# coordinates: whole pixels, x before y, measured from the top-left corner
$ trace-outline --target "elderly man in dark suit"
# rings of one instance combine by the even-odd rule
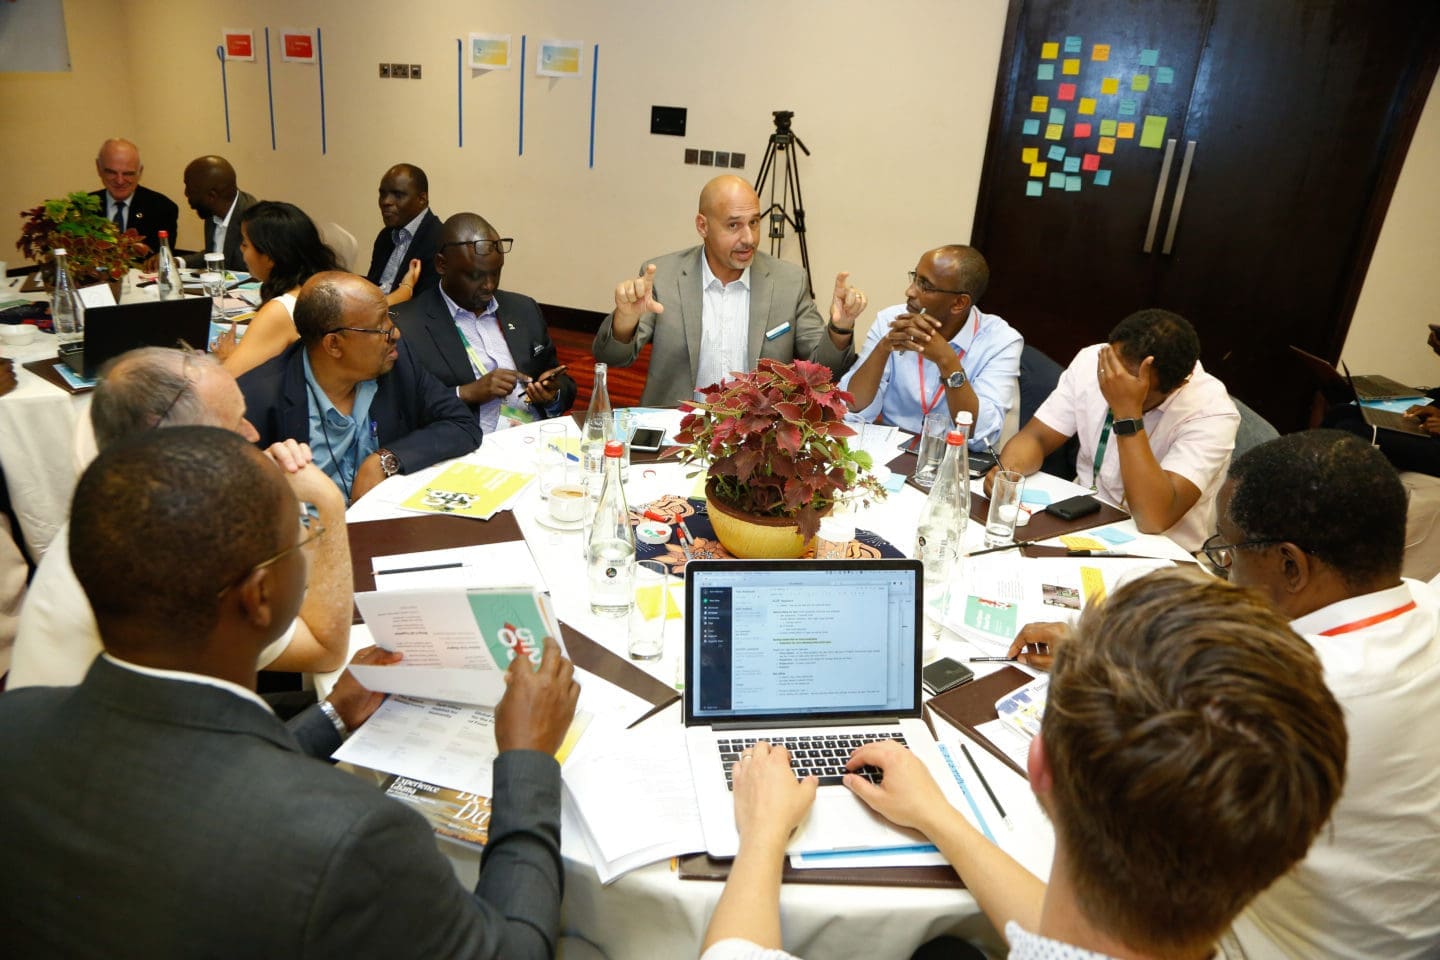
[[[418,362],[401,338],[383,294],[364,278],[346,272],[323,272],[307,281],[297,298],[293,316],[300,339],[276,357],[239,378],[249,417],[259,433],[261,447],[289,438],[310,444],[316,466],[332,478],[352,503],[390,475],[418,470],[437,462],[471,452],[479,446],[483,435],[469,409]]]
[[[226,268],[243,272],[247,267],[240,250],[241,238],[240,222],[245,211],[257,202],[253,196],[238,189],[235,169],[225,158],[212,155],[195,158],[184,170],[184,189],[188,204],[204,221],[204,246],[202,252],[223,252]]]
[[[387,294],[410,282],[406,277],[406,265],[417,258],[421,263],[421,272],[412,292],[414,296],[437,285],[438,277],[433,262],[440,244],[441,220],[428,208],[428,177],[422,169],[412,164],[400,163],[386,171],[379,186],[379,206],[384,226],[376,237],[366,278]]]
[[[166,196],[140,184],[143,168],[137,145],[127,140],[114,138],[105,141],[97,153],[96,170],[105,187],[90,194],[102,200],[104,215],[116,224],[121,233],[132,228],[139,234],[152,254],[158,253],[160,230],[168,233],[172,249],[177,249],[178,206]]]
[[[460,213],[449,218],[444,225],[434,267],[441,278],[438,286],[397,307],[397,323],[418,360],[445,385],[456,388],[457,395],[474,411],[483,430],[560,415],[571,407],[578,387],[559,362],[538,304],[530,297],[498,289],[505,256],[513,244],[476,213]]]
[[[837,381],[855,361],[854,325],[865,305],[864,293],[848,285],[848,272],[836,277],[828,323],[821,316],[809,292],[808,278],[801,267],[757,251],[762,221],[758,196],[747,182],[732,174],[710,180],[702,190],[695,225],[703,245],[654,259],[636,279],[622,281],[615,289],[613,313],[603,321],[591,348],[597,360],[622,368],[634,362],[646,342],[654,342],[642,404],[675,405],[695,398],[697,389],[720,381],[733,372],[753,370],[761,356],[787,363],[802,358],[829,367]]]
[[[550,957],[555,949],[563,879],[559,849],[560,771],[553,755],[571,721],[578,693],[571,665],[548,643],[539,669],[516,657],[496,713],[493,811],[479,880],[473,894],[459,884],[424,818],[361,780],[316,760],[371,714],[381,700],[346,676],[329,704],[334,723],[327,741],[302,745],[254,693],[256,656],[296,613],[307,585],[305,546],[324,531],[303,525],[304,511],[273,464],[239,436],[214,427],[177,427],[145,434],[103,452],[78,482],[70,536],[76,572],[95,610],[106,649],[78,688],[28,688],[0,695],[0,764],[13,786],[0,792],[0,920],[9,956],[282,957]]]

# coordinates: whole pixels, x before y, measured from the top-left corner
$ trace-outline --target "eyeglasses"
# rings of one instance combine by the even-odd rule
[[[1243,548],[1268,545],[1285,541],[1275,538],[1255,539],[1232,544],[1221,543],[1221,534],[1217,533],[1206,540],[1202,545],[1202,550],[1206,557],[1217,569],[1228,570],[1233,563],[1235,551]]]
[[[153,427],[159,427],[164,425],[180,400],[192,387],[195,381],[191,376],[191,372],[195,350],[185,340],[181,339],[176,342],[175,349],[182,351],[182,368],[181,375],[183,382],[178,390],[154,422]]]
[[[441,245],[441,249],[452,246],[470,246],[478,256],[486,256],[497,251],[503,254],[510,252],[513,246],[513,238],[492,239],[487,238],[481,239],[446,242]]]
[[[392,343],[400,337],[399,327],[394,324],[399,315],[393,311],[387,311],[387,317],[389,321],[389,326],[376,328],[363,328],[348,326],[343,326],[332,328],[328,332],[337,332],[344,331],[380,335],[384,337],[386,343]]]
[[[320,521],[319,508],[313,503],[302,501],[299,504],[299,523],[301,535],[297,542],[249,568],[246,572],[217,592],[217,598],[222,596],[233,587],[242,582],[253,573],[277,562],[290,554],[303,548],[323,535],[326,529]]]
[[[966,295],[969,291],[959,290],[948,290],[935,287],[929,280],[917,274],[914,270],[908,272],[909,281],[919,288],[921,292],[927,294],[940,293],[954,295]]]

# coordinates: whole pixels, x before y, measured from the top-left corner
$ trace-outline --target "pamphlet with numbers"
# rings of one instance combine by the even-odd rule
[[[505,692],[504,673],[514,658],[522,656],[539,665],[546,638],[560,638],[560,628],[547,597],[530,587],[483,588],[381,591],[357,594],[354,601],[378,646],[405,654],[401,662],[388,666],[354,665],[350,668],[360,682],[373,690],[448,702],[493,707]]]

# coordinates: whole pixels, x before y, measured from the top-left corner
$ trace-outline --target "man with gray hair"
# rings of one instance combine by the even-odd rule
[[[160,231],[167,231],[173,248],[177,245],[178,206],[166,196],[139,184],[144,170],[137,145],[125,139],[113,138],[102,143],[95,160],[96,170],[104,186],[91,194],[101,201],[104,216],[114,222],[121,233],[132,228],[140,235],[152,255],[158,253]]]
[[[110,362],[92,400],[91,417],[99,450],[159,427],[194,425],[224,428],[254,443],[259,437],[245,415],[244,400],[234,378],[207,355],[167,348],[149,347],[131,351]],[[333,533],[315,547],[310,578],[312,587],[292,625],[260,654],[260,669],[319,672],[337,669],[346,659],[352,611],[352,576],[342,497],[332,481],[312,464],[308,446],[288,441],[272,445],[265,453],[283,473],[296,497],[317,507],[320,522]],[[80,683],[101,647],[96,620],[70,564],[67,524],[58,531],[35,575],[21,615],[7,687],[11,689],[35,685],[72,685]]]

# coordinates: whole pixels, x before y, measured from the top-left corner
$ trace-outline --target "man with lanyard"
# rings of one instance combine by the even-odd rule
[[[1094,490],[1099,498],[1128,509],[1142,533],[1165,533],[1186,550],[1197,551],[1213,526],[1214,502],[1232,452],[1240,418],[1224,384],[1201,368],[1198,337],[1190,323],[1176,313],[1150,308],[1125,317],[1110,333],[1109,342],[1080,350],[1050,396],[999,454],[1005,468],[1029,475],[1040,469],[1043,459],[1073,436],[1078,436],[1077,482]]]
[[[401,340],[382,292],[362,277],[342,272],[323,272],[309,279],[300,291],[293,314],[300,339],[283,353],[240,377],[239,383],[262,446],[290,438],[310,444],[316,466],[331,477],[353,503],[380,482],[397,473],[406,473],[474,451],[481,443],[481,430],[465,405],[423,368]]]
[[[840,385],[853,394],[852,416],[868,422],[879,418],[908,432],[920,433],[924,418],[944,399],[952,421],[963,410],[975,419],[971,443],[981,450],[998,440],[1007,413],[1018,400],[1017,389],[1023,337],[999,316],[982,313],[975,305],[988,286],[988,265],[979,251],[964,245],[946,245],[924,253],[911,275],[905,303],[881,310],[870,329],[860,359]]]
[[[538,305],[532,298],[498,289],[505,256],[514,241],[500,236],[487,221],[472,212],[452,215],[444,224],[434,266],[441,279],[439,285],[398,306],[396,322],[419,362],[471,408],[484,432],[560,415],[571,407],[578,387],[558,362],[557,353]]]

